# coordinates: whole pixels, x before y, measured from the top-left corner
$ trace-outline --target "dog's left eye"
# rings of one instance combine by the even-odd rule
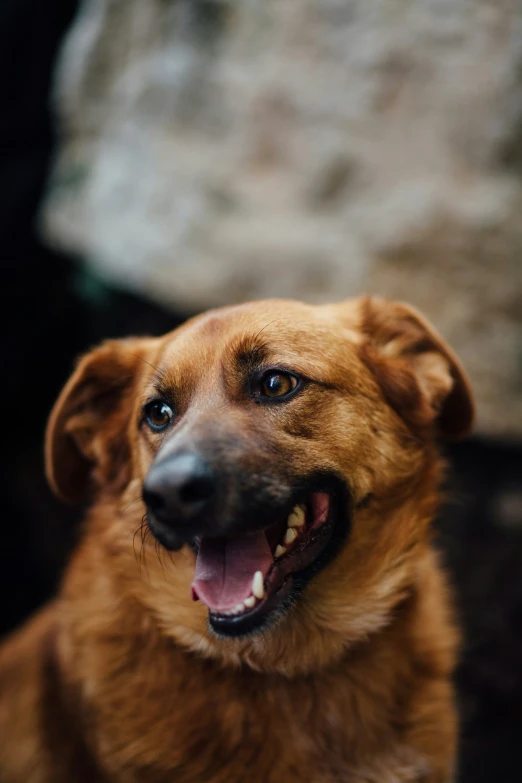
[[[173,412],[170,406],[160,400],[156,400],[147,404],[144,409],[144,418],[149,427],[155,432],[159,432],[165,429],[170,423],[173,417]]]
[[[298,382],[297,377],[289,373],[278,371],[272,371],[265,374],[261,380],[260,385],[260,392],[262,396],[270,398],[282,398],[287,396],[297,388]]]

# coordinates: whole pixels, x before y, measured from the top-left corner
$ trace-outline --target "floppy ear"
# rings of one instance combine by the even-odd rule
[[[64,500],[71,502],[81,501],[92,490],[101,485],[123,485],[129,477],[130,450],[126,430],[133,412],[132,393],[137,377],[148,369],[143,359],[148,347],[155,341],[148,339],[131,339],[118,341],[108,341],[83,357],[59,397],[51,413],[46,432],[45,453],[47,478],[55,493]]]
[[[457,438],[467,435],[471,430],[474,418],[474,402],[469,382],[459,360],[436,330],[412,306],[375,297],[366,297],[361,300],[360,321],[363,338],[360,355],[376,377],[388,402],[411,427],[419,432],[435,431],[440,437]]]

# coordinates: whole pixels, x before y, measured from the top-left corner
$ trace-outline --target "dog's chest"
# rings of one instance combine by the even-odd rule
[[[185,670],[185,675],[158,691],[141,692],[134,705],[131,721],[115,722],[109,712],[101,719],[99,736],[101,756],[108,760],[115,780],[128,780],[117,776],[117,769],[134,768],[133,781],[191,783],[242,783],[247,779],[253,783],[300,783],[304,780],[325,783],[348,781],[356,763],[357,750],[353,744],[353,720],[350,715],[350,698],[346,682],[341,677],[333,681],[310,679],[288,682],[283,679],[200,669],[198,665],[194,671]]]

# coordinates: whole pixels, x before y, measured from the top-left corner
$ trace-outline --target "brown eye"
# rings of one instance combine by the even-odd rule
[[[144,410],[145,416],[145,420],[148,425],[153,431],[158,432],[164,430],[170,423],[173,417],[173,412],[169,405],[162,401],[158,400],[146,405]]]
[[[263,377],[260,387],[261,394],[266,397],[273,398],[281,398],[286,396],[292,392],[297,386],[298,381],[296,377],[288,373],[278,372],[270,372]]]

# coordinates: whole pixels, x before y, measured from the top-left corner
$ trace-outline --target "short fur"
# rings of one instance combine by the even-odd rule
[[[57,597],[0,648],[0,780],[4,783],[244,783],[450,783],[454,778],[457,724],[451,680],[458,642],[445,580],[430,541],[430,525],[438,505],[442,466],[436,440],[466,435],[474,418],[471,394],[461,365],[439,335],[411,307],[375,298],[363,298],[318,308],[290,301],[258,302],[204,314],[162,338],[110,341],[83,357],[49,418],[46,449],[48,475],[53,488],[65,499],[93,498],[81,543],[70,561]],[[289,468],[297,475],[316,469],[332,469],[346,478],[353,508],[351,533],[339,555],[313,578],[291,609],[263,633],[238,640],[217,639],[207,628],[207,607],[190,599],[195,557],[187,546],[175,554],[163,550],[148,531],[140,488],[160,441],[140,425],[140,411],[154,382],[176,399],[178,436],[195,443],[207,438],[231,451],[236,469],[247,478],[261,467],[275,478]],[[269,408],[254,404],[244,389],[251,351],[312,378],[309,388],[291,403]]]

